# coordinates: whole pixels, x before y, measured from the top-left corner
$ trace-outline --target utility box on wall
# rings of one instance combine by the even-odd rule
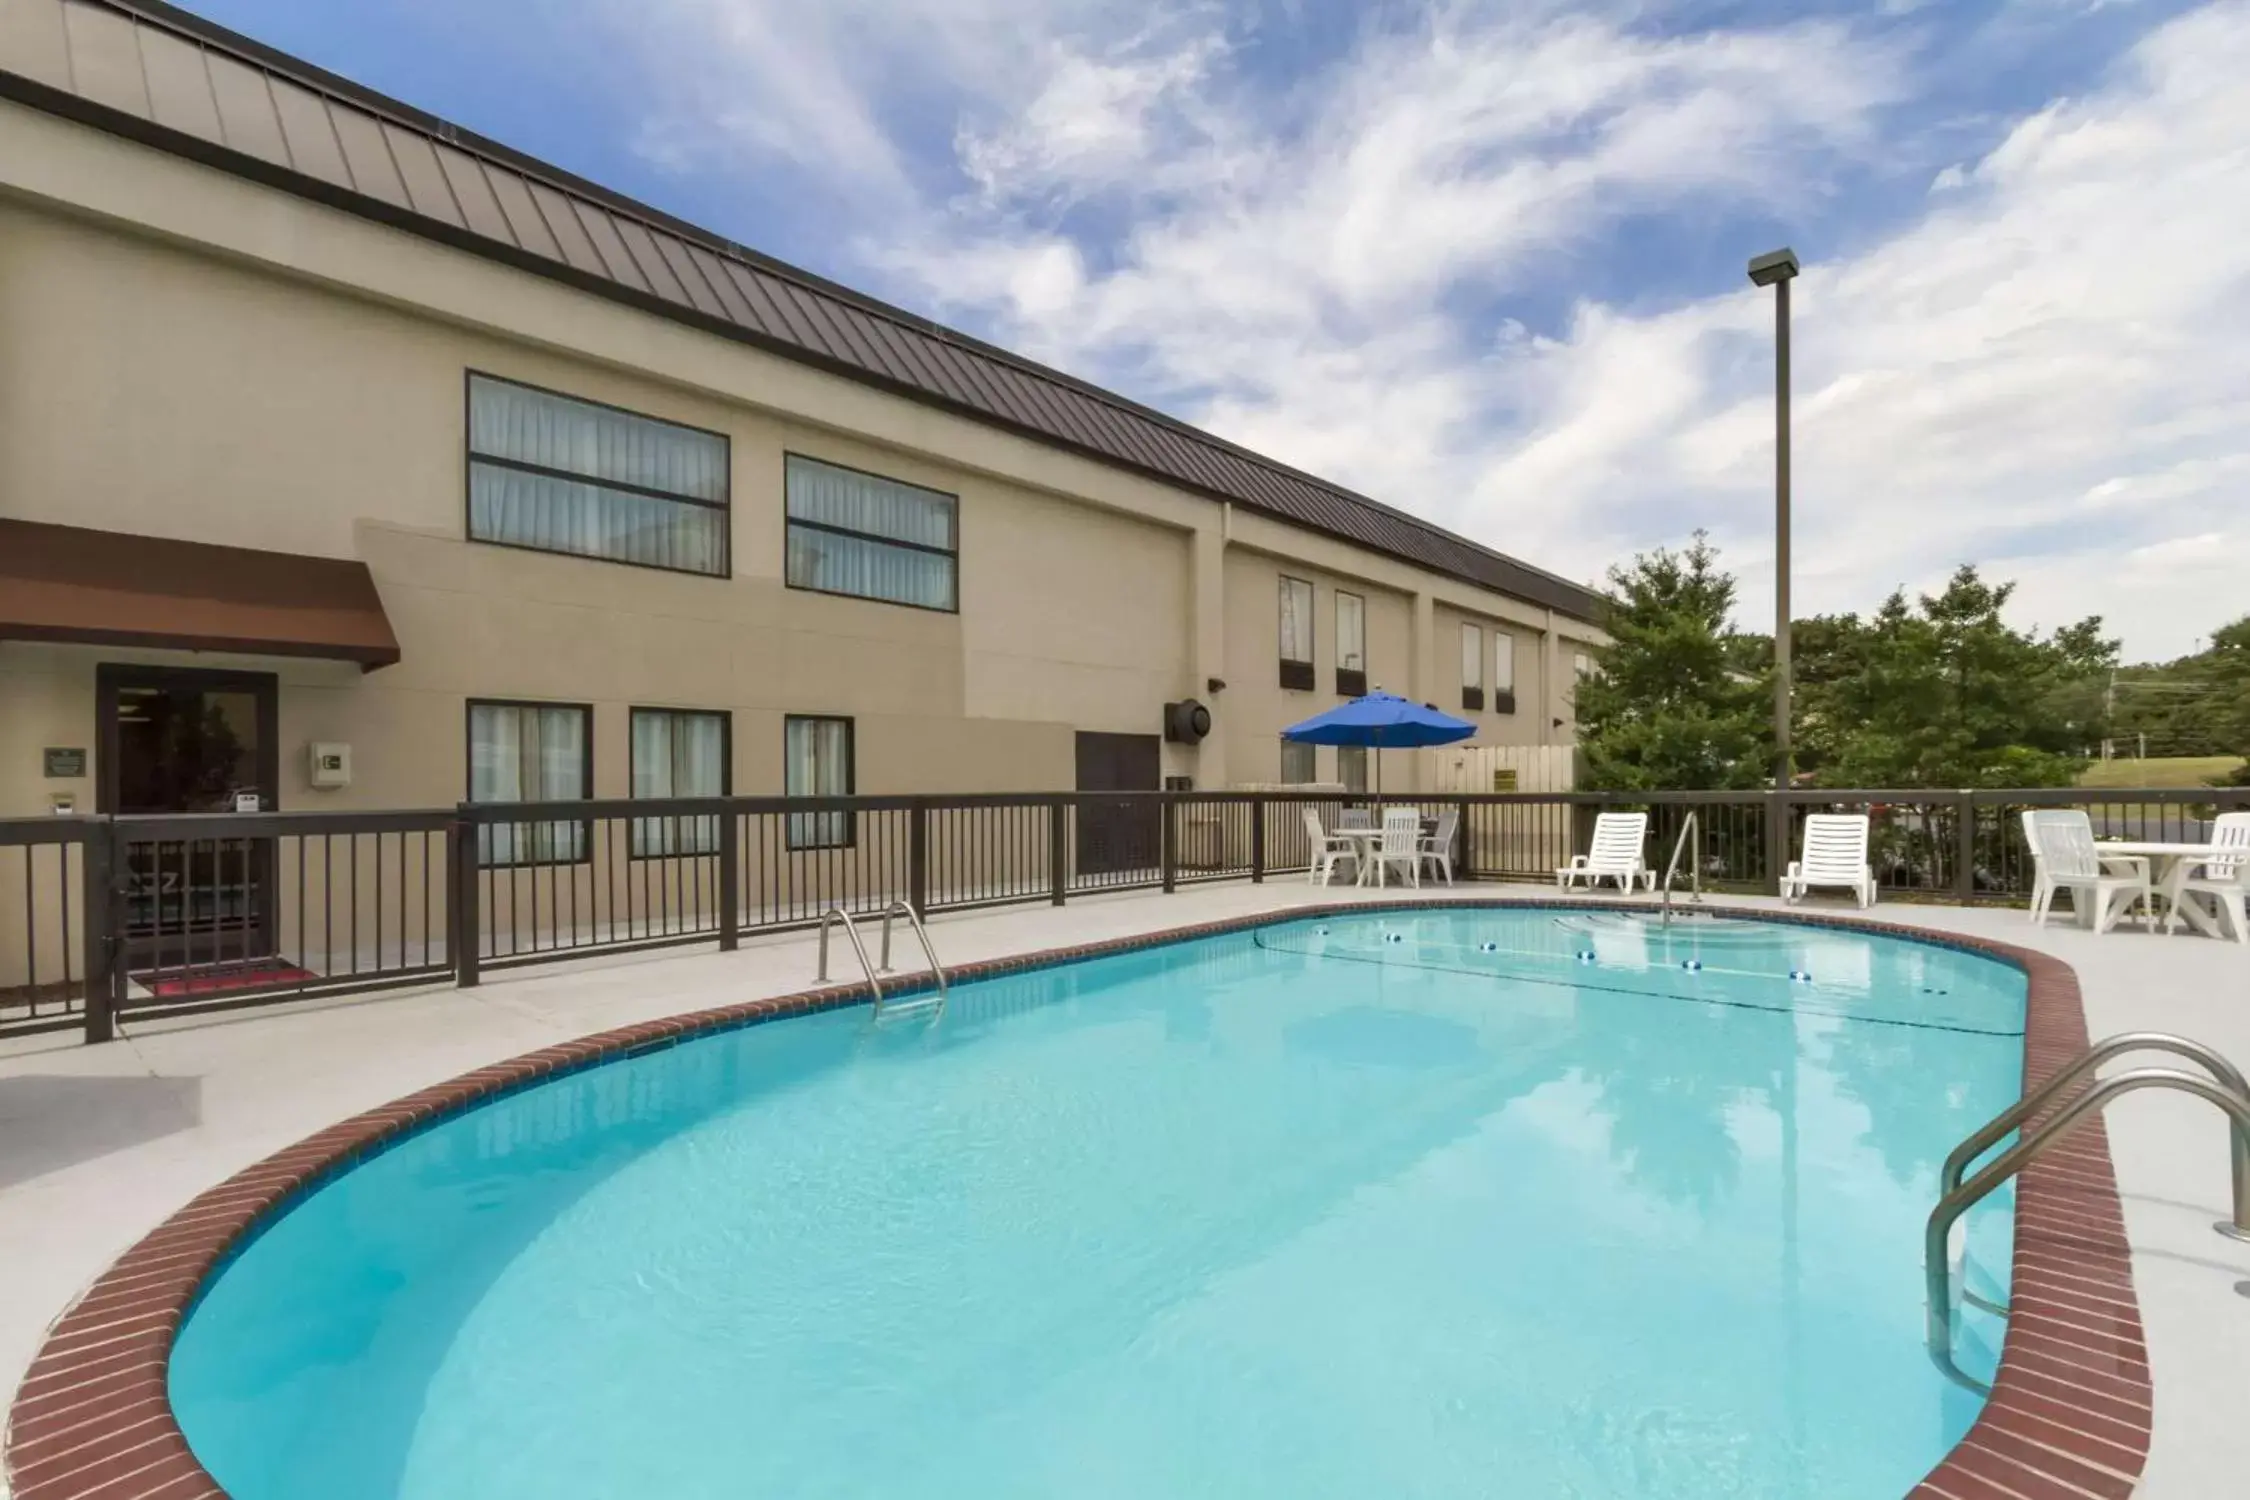
[[[348,744],[331,742],[316,742],[309,745],[308,762],[308,777],[310,785],[316,788],[342,788],[352,783],[351,748]]]

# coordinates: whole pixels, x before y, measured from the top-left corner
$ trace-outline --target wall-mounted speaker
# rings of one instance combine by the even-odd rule
[[[1210,733],[1212,721],[1209,709],[1198,700],[1187,699],[1164,705],[1164,738],[1167,742],[1188,745],[1197,745]]]

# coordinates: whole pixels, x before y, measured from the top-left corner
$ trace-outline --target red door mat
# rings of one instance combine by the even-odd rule
[[[147,980],[145,985],[152,995],[168,998],[304,982],[320,978],[316,973],[282,960],[272,959],[229,965]]]

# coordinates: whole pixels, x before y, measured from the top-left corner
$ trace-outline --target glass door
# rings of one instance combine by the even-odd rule
[[[97,673],[102,751],[101,811],[122,815],[228,814],[273,809],[277,782],[276,683],[272,675],[104,664]],[[129,965],[135,969],[215,966],[259,962],[273,952],[272,841],[216,827],[209,837],[128,839],[124,849],[124,930]]]

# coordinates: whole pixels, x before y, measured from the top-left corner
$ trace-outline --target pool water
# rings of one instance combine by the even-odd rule
[[[1929,945],[1810,927],[1473,908],[1303,921],[957,986],[941,1017],[850,1009],[723,1033],[583,1071],[471,1110],[348,1171],[269,1224],[209,1285],[173,1352],[170,1393],[192,1448],[236,1500],[794,1497],[1573,1497],[1898,1497],[1967,1430],[1977,1398],[1942,1378],[1924,1353],[1920,1231],[1946,1150],[2019,1093],[2025,978],[1997,961]],[[1970,1284],[2005,1293],[2010,1208],[2002,1194],[1970,1217]],[[1973,1321],[1961,1363],[1988,1377],[1998,1335]]]

